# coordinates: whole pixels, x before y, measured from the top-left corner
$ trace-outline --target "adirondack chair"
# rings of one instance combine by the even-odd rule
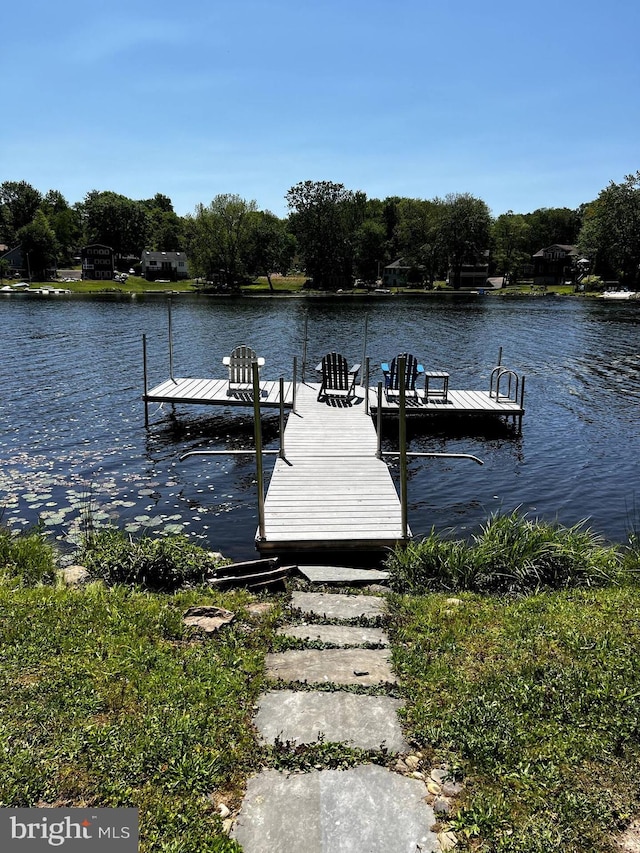
[[[317,399],[320,400],[327,397],[342,397],[347,400],[355,395],[355,383],[361,364],[354,364],[350,369],[345,357],[337,353],[333,352],[325,355],[316,370],[322,373],[321,385]]]
[[[399,393],[400,381],[399,363],[401,357],[405,357],[405,389],[406,393],[416,395],[416,382],[418,375],[424,373],[424,368],[412,354],[405,353],[404,356],[399,355],[392,359],[391,364],[383,363],[381,365],[385,378],[385,391],[386,395]]]
[[[223,358],[223,365],[227,366],[229,371],[229,390],[251,390],[253,386],[252,365],[257,362],[259,369],[264,365],[265,359],[257,356],[254,350],[244,344],[235,348],[230,355]]]

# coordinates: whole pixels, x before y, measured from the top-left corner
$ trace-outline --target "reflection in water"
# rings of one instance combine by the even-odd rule
[[[373,382],[378,382],[377,366],[400,352],[411,351],[428,367],[449,371],[452,388],[486,388],[501,345],[504,363],[526,376],[526,411],[521,437],[493,422],[408,422],[410,450],[471,453],[485,460],[483,468],[461,460],[411,460],[410,465],[410,524],[416,536],[435,528],[474,531],[492,510],[516,508],[571,524],[589,516],[592,526],[613,539],[624,540],[635,515],[639,451],[640,361],[638,305],[571,299],[428,298],[424,299],[208,299],[180,296],[172,304],[175,376],[222,376],[222,357],[244,342],[265,356],[264,379],[290,378],[294,356],[301,360],[306,315],[308,322],[306,379],[315,380],[314,367],[327,351],[338,350],[353,362],[363,360],[365,316]],[[168,377],[167,307],[165,298],[40,300],[14,297],[0,302],[0,340],[5,370],[0,406],[0,501],[5,521],[18,528],[40,520],[59,537],[77,536],[87,504],[92,506],[96,521],[115,521],[131,532],[179,530],[238,559],[251,557],[257,520],[255,470],[251,456],[196,457],[179,462],[179,455],[193,449],[241,449],[253,446],[252,410],[150,406],[151,428],[143,429],[141,333],[147,335],[150,386]],[[278,447],[278,416],[269,412],[262,421],[265,447]],[[383,447],[397,450],[397,423],[384,424]],[[274,461],[266,458],[267,484]],[[397,477],[397,461],[389,464]]]

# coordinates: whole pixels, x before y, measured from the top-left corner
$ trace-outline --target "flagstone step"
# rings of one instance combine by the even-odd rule
[[[373,583],[382,584],[388,580],[390,574],[386,571],[375,569],[364,569],[319,565],[298,565],[298,570],[309,582],[320,584],[343,584],[360,585]]]
[[[291,607],[316,616],[332,619],[354,620],[362,618],[377,619],[386,616],[386,601],[384,597],[364,595],[351,595],[335,593],[320,593],[292,592]]]
[[[386,647],[389,643],[386,633],[380,628],[353,626],[315,624],[303,625],[290,625],[281,627],[276,631],[280,635],[310,641],[316,641],[342,647],[369,645],[374,645]]]
[[[272,744],[277,740],[294,744],[307,744],[318,742],[322,734],[324,742],[344,743],[352,747],[369,750],[378,750],[384,747],[391,752],[404,753],[410,750],[402,734],[397,712],[403,701],[391,697],[356,694],[345,692],[317,692],[284,690],[269,692],[261,696],[255,721],[256,727],[265,741]]]
[[[373,686],[388,684],[393,685],[397,683],[397,679],[391,668],[391,658],[389,650],[355,649],[292,650],[281,653],[273,653],[266,656],[267,676],[274,679],[280,679],[288,683],[327,684]]]
[[[232,836],[247,853],[333,853],[401,853],[420,850],[424,853],[436,853],[441,850],[436,835],[431,829],[435,822],[433,810],[425,802],[426,790],[423,782],[403,776],[375,765],[362,765],[346,770],[318,770],[303,774],[292,774],[268,769],[249,780],[245,797]]]

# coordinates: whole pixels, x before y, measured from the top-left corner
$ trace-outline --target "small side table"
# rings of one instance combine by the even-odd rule
[[[425,371],[425,381],[424,402],[427,403],[431,400],[438,402],[447,403],[448,395],[449,373],[444,371]],[[434,380],[441,381],[442,386],[434,389],[430,388],[430,380]]]

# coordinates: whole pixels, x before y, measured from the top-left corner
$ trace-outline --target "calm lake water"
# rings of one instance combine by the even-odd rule
[[[530,514],[570,525],[588,517],[590,526],[610,540],[624,542],[632,526],[640,528],[639,464],[640,456],[640,304],[566,298],[503,299],[487,297],[332,299],[206,298],[182,295],[173,299],[174,375],[223,377],[221,358],[240,342],[252,345],[266,360],[263,378],[290,377],[294,355],[301,359],[305,319],[308,315],[308,364],[315,365],[326,351],[336,349],[355,362],[362,360],[364,319],[367,314],[367,354],[375,366],[408,349],[427,366],[449,370],[451,388],[486,389],[501,345],[504,363],[527,378],[523,434],[467,424],[455,429],[410,425],[410,449],[474,453],[486,462],[482,467],[461,460],[415,460],[410,463],[409,520],[415,536],[454,528],[459,537],[473,533],[492,511],[520,508]],[[128,298],[38,298],[12,295],[0,298],[0,343],[3,367],[0,400],[0,507],[3,521],[18,529],[42,521],[64,548],[72,548],[89,505],[96,522],[115,522],[131,532],[179,531],[237,560],[254,557],[257,504],[253,461],[244,457],[178,458],[185,450],[251,447],[253,431],[250,410],[150,405],[150,428],[144,427],[142,333],[148,334],[149,387],[168,377],[167,300],[159,296]],[[277,447],[277,414],[264,415],[265,447]],[[396,450],[396,426],[385,427],[385,447]],[[274,457],[266,458],[267,485]]]

